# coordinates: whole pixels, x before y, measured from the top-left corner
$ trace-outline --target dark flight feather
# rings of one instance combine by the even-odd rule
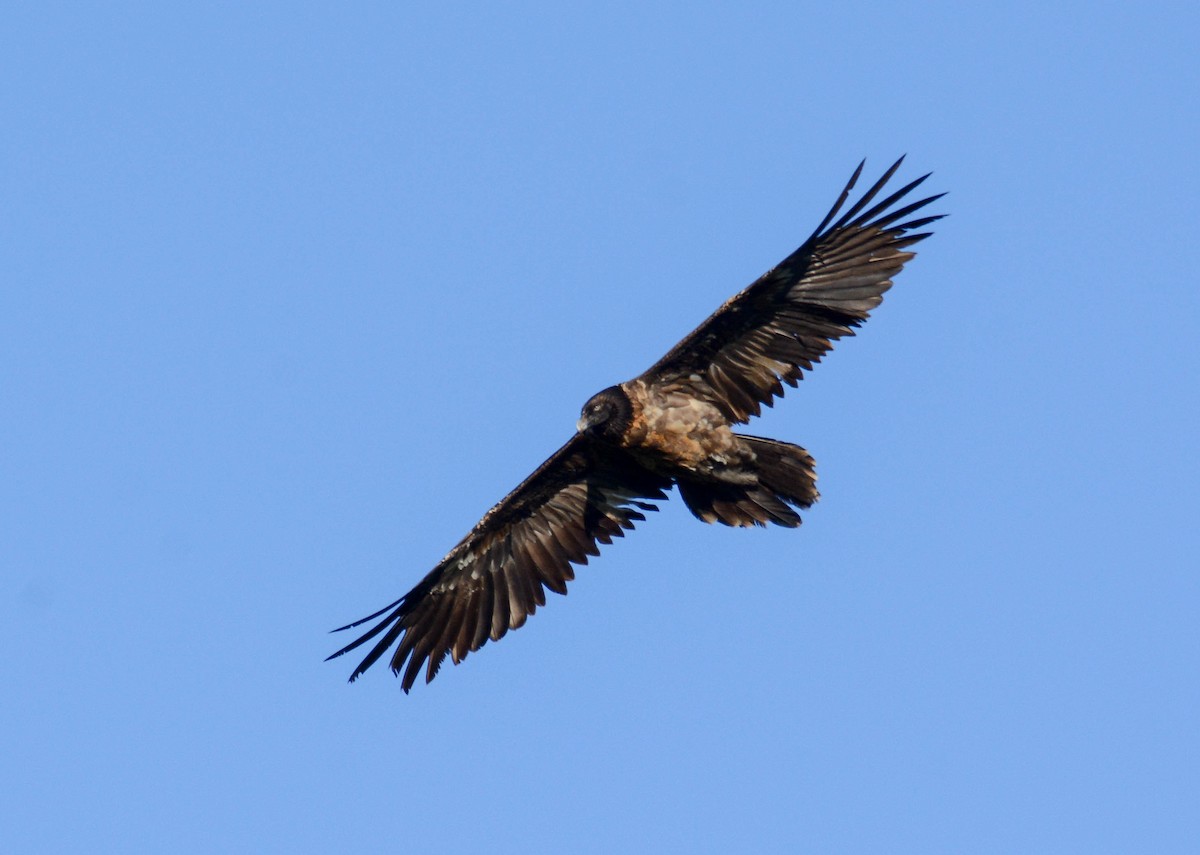
[[[732,421],[745,422],[784,393],[781,381],[793,385],[831,349],[835,340],[851,334],[880,302],[893,277],[914,254],[905,249],[926,237],[928,233],[909,234],[941,217],[931,216],[897,224],[902,219],[945,195],[929,196],[888,214],[888,209],[927,179],[928,175],[916,179],[864,212],[902,163],[902,158],[831,226],[863,170],[860,164],[833,207],[810,238],[786,259],[731,299],[648,370],[641,378],[656,384],[674,383],[717,406]]]
[[[401,640],[389,663],[394,672],[403,672],[402,687],[409,691],[427,660],[426,680],[432,680],[447,653],[457,663],[490,640],[499,640],[508,630],[517,628],[546,601],[543,586],[565,595],[567,581],[575,577],[569,563],[586,563],[587,553],[598,555],[597,540],[632,528],[644,516],[637,510],[658,510],[646,499],[664,499],[671,480],[643,469],[625,453],[577,434],[495,507],[470,532],[412,591],[386,608],[341,629],[349,629],[382,617],[375,627],[331,656],[332,660],[382,635],[350,677],[356,679]]]

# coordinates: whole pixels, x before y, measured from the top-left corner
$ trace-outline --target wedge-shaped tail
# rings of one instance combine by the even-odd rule
[[[809,508],[818,498],[814,461],[804,448],[784,442],[738,434],[739,439],[751,447],[755,455],[753,474],[753,483],[746,484],[723,481],[678,480],[680,494],[690,511],[702,521],[742,527],[772,523],[787,527],[797,527],[802,520],[792,507]]]

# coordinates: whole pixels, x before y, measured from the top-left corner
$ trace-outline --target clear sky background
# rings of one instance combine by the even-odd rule
[[[0,822],[6,852],[614,852],[1193,853],[1200,850],[1199,302],[1196,280],[1200,134],[1200,11],[1194,3],[1007,4],[453,4],[13,4],[6,9],[0,54],[0,680]],[[869,323],[750,430],[803,444],[817,457],[823,498],[800,530],[742,531],[698,524],[677,499],[588,567],[524,627],[405,696],[385,668],[347,686],[352,660],[321,661],[345,640],[326,632],[403,594],[501,497],[570,435],[581,404],[596,390],[639,373],[715,308],[805,239],[863,156],[871,179],[905,151],[904,179],[932,170],[945,219]]]

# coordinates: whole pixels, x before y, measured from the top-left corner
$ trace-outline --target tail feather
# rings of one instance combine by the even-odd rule
[[[754,482],[749,484],[724,481],[677,479],[681,497],[693,514],[704,522],[743,527],[773,523],[787,528],[801,525],[801,519],[792,506],[808,509],[817,499],[815,463],[807,451],[798,446],[774,440],[744,435],[738,435],[754,452]]]

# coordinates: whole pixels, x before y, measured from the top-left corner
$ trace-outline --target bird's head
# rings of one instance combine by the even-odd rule
[[[632,405],[626,393],[619,386],[612,386],[594,395],[583,407],[577,425],[577,430],[581,433],[607,440],[615,443],[630,425],[632,416]]]

